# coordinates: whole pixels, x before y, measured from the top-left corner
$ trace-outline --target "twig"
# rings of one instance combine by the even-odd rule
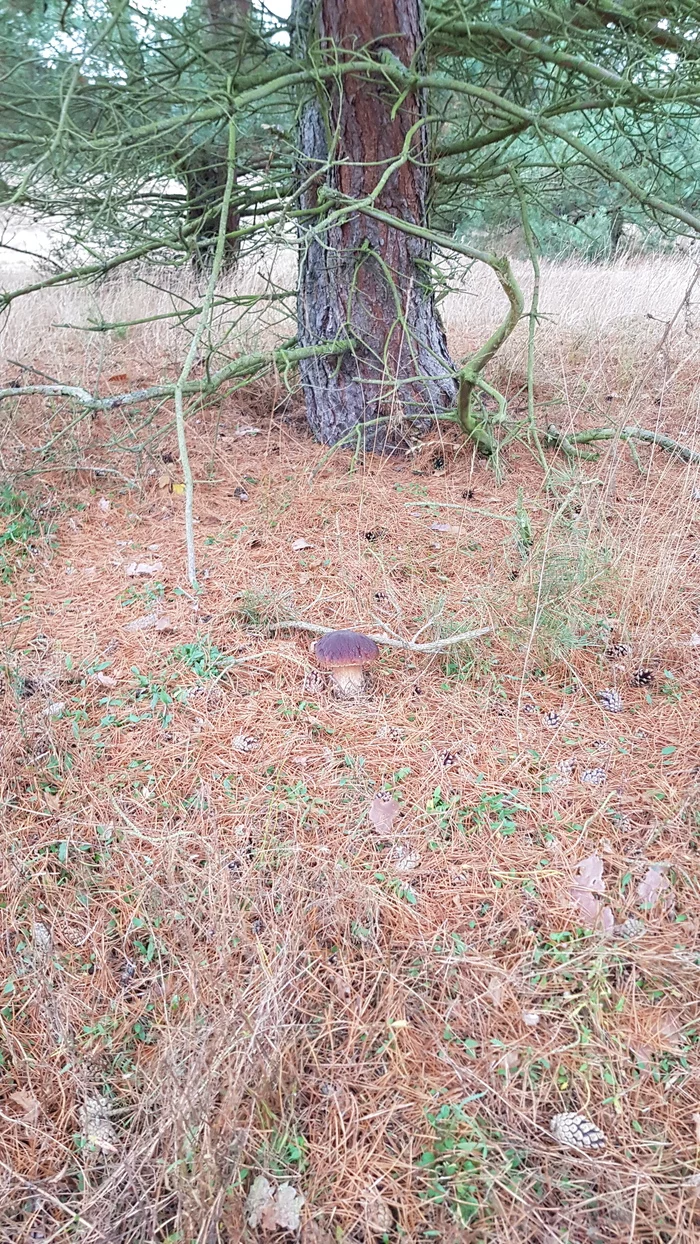
[[[547,466],[537,427],[534,392],[535,338],[538,316],[541,272],[535,239],[530,222],[525,194],[522,183],[515,170],[511,166],[510,173],[519,202],[524,236],[533,272],[533,287],[528,318],[527,379],[528,422],[529,432],[535,446],[540,464],[546,474]]]
[[[627,441],[632,438],[656,445],[690,463],[700,463],[700,453],[666,435],[650,429],[635,427],[587,429],[565,435],[553,423],[547,427],[547,440],[552,444],[563,449],[568,456],[577,457],[591,457],[580,452],[576,446],[593,442],[617,439]]]
[[[224,256],[229,208],[235,177],[236,126],[232,117],[229,122],[229,136],[227,158],[227,175],[221,205],[216,247],[211,271],[199,319],[192,337],[189,348],[174,390],[175,417],[180,461],[183,473],[185,493],[185,524],[187,555],[187,575],[191,588],[197,588],[193,518],[194,496],[194,484],[187,446],[183,400],[183,390],[194,362],[204,330],[209,326],[214,304],[216,287]]]
[[[370,636],[377,644],[419,653],[429,653],[438,652],[455,644],[469,642],[494,631],[494,627],[486,627],[476,630],[462,633],[439,640],[423,643],[418,643],[398,638],[392,638],[383,634],[374,634]],[[329,634],[335,629],[312,623],[287,620],[270,623],[272,629],[298,629],[317,634]]]

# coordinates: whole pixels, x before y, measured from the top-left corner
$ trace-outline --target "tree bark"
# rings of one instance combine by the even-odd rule
[[[227,177],[227,138],[203,141],[197,148],[182,155],[179,162],[179,170],[186,187],[186,217],[188,225],[195,225],[196,231],[193,240],[193,260],[196,271],[207,273],[211,269],[219,228],[219,212]],[[210,60],[222,74],[234,72],[245,52],[245,43],[252,12],[252,0],[203,0],[204,46]],[[241,240],[229,236],[225,246],[223,268],[228,271],[236,265]],[[240,227],[239,213],[233,206],[229,211],[226,226],[228,235],[234,234]]]
[[[324,230],[321,215],[310,215],[300,229],[300,268],[298,298],[298,336],[301,346],[351,336],[355,349],[342,355],[311,358],[301,366],[309,425],[317,439],[333,445],[356,425],[364,425],[365,444],[379,449],[405,442],[407,433],[425,430],[431,416],[456,404],[456,385],[431,282],[431,244],[356,211]],[[399,101],[397,90],[378,75],[348,75],[304,104],[299,123],[301,209],[315,211],[322,186],[356,200],[371,195],[388,166],[402,154],[412,128],[426,116],[426,97],[415,90]],[[294,53],[300,58],[343,59],[361,50],[373,56],[391,54],[405,65],[420,64],[423,39],[422,0],[295,0],[292,12]],[[409,156],[391,176],[375,200],[374,206],[410,223],[425,226],[430,185],[429,141],[425,126],[418,126],[409,143]],[[338,210],[331,198],[327,212]]]

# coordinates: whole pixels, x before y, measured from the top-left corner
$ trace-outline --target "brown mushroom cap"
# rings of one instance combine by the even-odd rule
[[[376,660],[380,652],[375,641],[366,635],[349,630],[338,630],[325,635],[315,643],[314,654],[320,665],[325,668],[332,669],[336,667],[363,666]]]

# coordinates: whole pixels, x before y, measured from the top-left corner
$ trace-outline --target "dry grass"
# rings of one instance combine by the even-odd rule
[[[547,482],[521,443],[510,447],[503,484],[452,435],[438,430],[417,454],[352,464],[340,451],[313,477],[322,456],[278,380],[202,410],[190,433],[199,486],[197,536],[203,594],[185,591],[181,499],[147,472],[178,478],[168,429],[138,459],[141,488],[64,466],[98,461],[110,436],[125,438],[111,465],[130,479],[129,423],[84,422],[44,453],[46,410],[22,406],[3,427],[4,466],[36,471],[17,560],[4,588],[2,735],[4,992],[0,1012],[2,1145],[0,1239],[126,1243],[253,1240],[242,1209],[254,1176],[290,1182],[304,1195],[304,1244],[388,1238],[479,1242],[696,1241],[700,1207],[689,1179],[698,1168],[698,735],[700,569],[698,471],[642,446],[640,472],[623,445],[608,442],[598,463],[570,465],[554,457]],[[659,356],[660,325],[679,305],[686,273],[667,264],[600,271],[570,323],[545,328],[537,403],[563,426],[634,418],[692,441],[697,435],[696,332],[681,320]],[[367,698],[340,702],[312,677],[307,635],[270,626],[284,616],[375,630],[377,617],[408,636],[432,617],[438,634],[492,621],[494,637],[444,657],[384,653]],[[584,930],[568,895],[575,866],[594,851],[601,855],[614,918],[641,917],[645,934],[631,941]],[[108,341],[100,374],[167,374],[166,330],[158,326]],[[87,355],[79,378],[77,336],[62,358],[56,339],[19,332],[6,353],[63,378],[94,379],[99,355]],[[552,1114],[581,1110],[609,1137],[602,1159],[559,1149],[547,1132]],[[670,901],[643,912],[636,888],[652,862],[666,865]],[[402,812],[384,838],[373,831],[366,812],[377,789],[393,793]],[[81,1108],[100,1095],[109,1104],[102,1143],[84,1144]],[[522,407],[522,341],[499,365],[515,411]],[[611,311],[613,282],[655,294],[619,297],[623,323],[593,318],[586,306]],[[533,545],[519,546],[514,522],[519,486],[533,527]],[[624,713],[604,713],[596,693],[613,684],[623,692]],[[154,612],[169,618],[173,631],[128,630],[129,623]],[[454,346],[482,328],[450,311]],[[69,312],[37,301],[36,331]],[[126,577],[132,560],[163,563],[148,580]],[[604,653],[611,638],[631,643],[632,655],[612,662]],[[48,413],[54,435],[72,419],[60,406]],[[630,685],[638,665],[654,670],[650,688]],[[546,311],[565,278],[547,272]],[[579,780],[593,766],[608,774],[597,789]],[[241,734],[259,743],[245,754],[233,745]],[[567,781],[555,767],[571,757],[577,766]],[[543,714],[555,709],[563,722],[547,730]],[[236,435],[239,424],[257,424],[258,437]]]

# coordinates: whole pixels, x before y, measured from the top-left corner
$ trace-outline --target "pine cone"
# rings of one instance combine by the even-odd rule
[[[607,771],[601,767],[593,767],[582,772],[580,776],[580,781],[585,784],[596,787],[605,784],[608,776]]]
[[[628,657],[632,652],[632,645],[624,643],[612,643],[606,649],[605,655],[608,659],[613,660]]]
[[[258,748],[260,744],[258,739],[250,735],[239,734],[232,739],[232,746],[235,751],[242,753],[248,753]]]
[[[621,694],[614,688],[605,688],[598,693],[598,699],[605,710],[614,713],[622,712],[624,707]]]
[[[563,1145],[580,1149],[599,1152],[606,1147],[606,1138],[604,1134],[596,1125],[580,1114],[567,1112],[555,1115],[550,1122],[550,1130],[553,1136]]]
[[[562,720],[560,713],[556,710],[550,710],[543,715],[542,720],[544,726],[550,729],[556,729],[561,724]]]
[[[632,676],[632,685],[640,687],[650,685],[654,680],[654,674],[652,670],[641,666]]]

